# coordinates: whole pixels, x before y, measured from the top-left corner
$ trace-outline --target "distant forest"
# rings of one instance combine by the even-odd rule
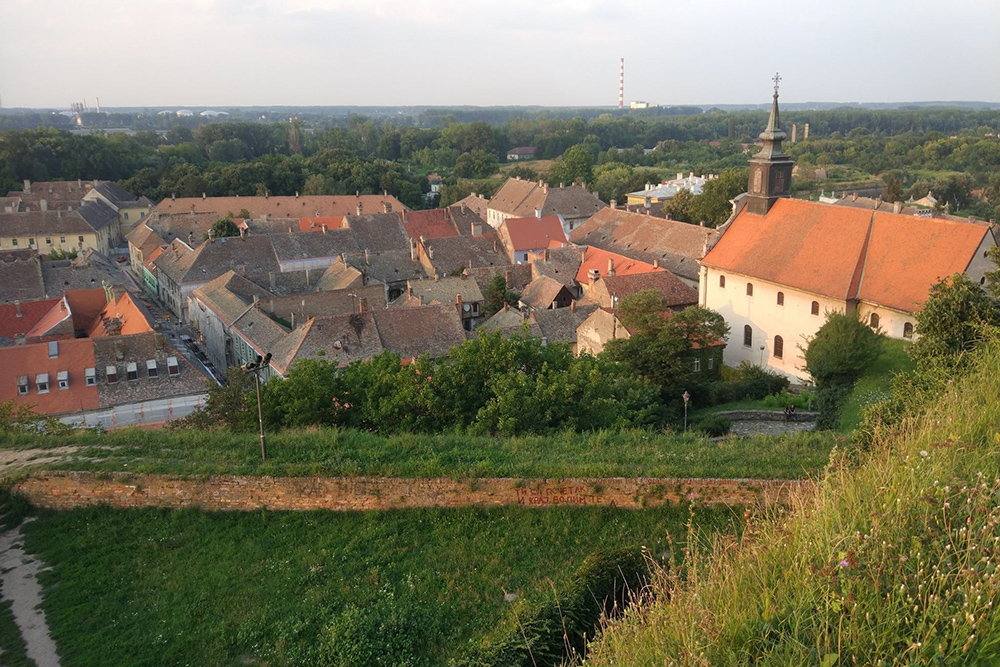
[[[767,116],[763,111],[707,111],[680,107],[639,112],[560,117],[543,109],[527,117],[525,109],[431,109],[390,120],[359,115],[255,121],[134,114],[83,114],[84,128],[97,117],[110,126],[140,128],[144,122],[156,126],[129,133],[76,133],[68,117],[53,115],[64,126],[0,131],[0,191],[19,189],[23,180],[107,179],[154,200],[175,196],[330,194],[389,192],[413,208],[450,203],[473,191],[489,195],[507,175],[544,179],[553,184],[583,182],[607,201],[679,172],[718,173],[744,168]],[[996,218],[1000,201],[1000,109],[973,110],[959,108],[927,107],[888,110],[848,109],[783,111],[781,121],[787,133],[795,122],[799,141],[785,144],[801,169],[796,183],[800,197],[821,189],[847,190],[860,185],[882,188],[885,199],[896,200],[933,193],[951,211]],[[506,152],[514,146],[535,146],[537,161],[506,165]],[[440,201],[427,197],[430,173],[438,173],[445,183]],[[0,123],[29,122],[30,113],[0,115]],[[803,140],[805,123],[810,124],[809,140]]]

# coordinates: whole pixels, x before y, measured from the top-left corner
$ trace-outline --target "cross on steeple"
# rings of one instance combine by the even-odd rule
[[[775,93],[777,93],[779,88],[779,83],[781,80],[780,74],[776,72],[772,80],[774,83],[774,89]]]

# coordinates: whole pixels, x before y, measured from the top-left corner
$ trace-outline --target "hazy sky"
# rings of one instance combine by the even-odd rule
[[[68,107],[70,102],[99,97],[103,106],[204,105],[611,105],[617,102],[618,58],[626,62],[625,98],[667,104],[768,102],[773,71],[781,71],[783,101],[847,101],[1000,100],[1000,0],[617,0],[205,0],[0,0],[0,93],[4,107]]]

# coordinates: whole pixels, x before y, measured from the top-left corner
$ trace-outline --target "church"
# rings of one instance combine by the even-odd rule
[[[805,379],[803,348],[824,322],[827,311],[855,312],[863,321],[892,338],[913,339],[916,316],[934,283],[960,272],[981,285],[985,273],[996,269],[986,254],[998,242],[989,224],[938,218],[928,218],[793,199],[789,198],[793,161],[781,148],[786,135],[780,128],[777,84],[767,125],[760,135],[764,147],[750,159],[748,192],[733,200],[734,210],[701,264],[699,279],[699,304],[720,313],[732,329],[723,362],[735,367],[745,360],[796,379]]]

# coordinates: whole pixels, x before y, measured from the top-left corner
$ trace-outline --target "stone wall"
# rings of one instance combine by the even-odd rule
[[[14,489],[39,508],[66,509],[104,504],[120,508],[157,507],[242,511],[259,509],[282,510],[320,510],[348,511],[408,508],[524,505],[538,507],[568,505],[638,508],[693,500],[701,504],[749,505],[787,502],[788,495],[811,484],[805,481],[641,478],[571,479],[534,479],[488,478],[475,480],[343,477],[243,477],[222,475],[203,477],[76,472],[36,474],[18,483]]]
[[[732,421],[783,421],[806,422],[815,422],[818,418],[819,412],[798,411],[793,415],[785,415],[783,410],[730,410],[713,413],[716,416],[723,416],[728,418]]]

